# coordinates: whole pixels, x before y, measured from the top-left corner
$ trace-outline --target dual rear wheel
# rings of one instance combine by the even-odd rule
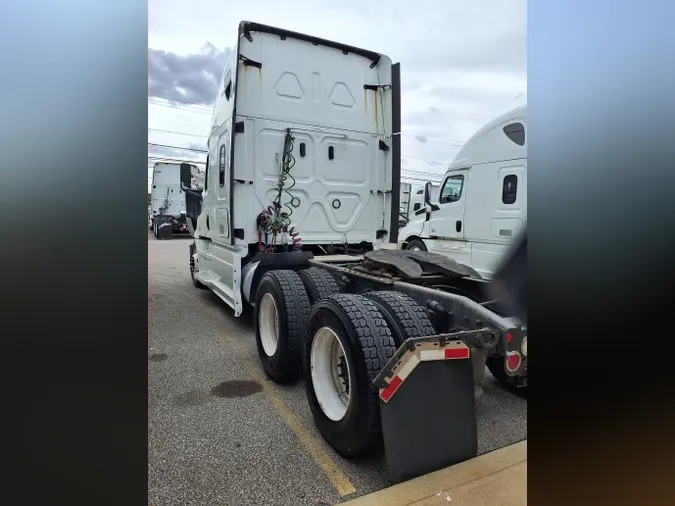
[[[261,281],[256,295],[255,318],[257,347],[263,368],[268,376],[278,382],[292,381],[304,374],[307,396],[317,427],[332,447],[342,455],[350,457],[366,453],[378,446],[381,441],[379,413],[379,391],[372,382],[406,338],[435,334],[434,330],[423,309],[407,296],[396,292],[373,292],[363,295],[338,293],[338,285],[327,271],[315,267],[297,272],[282,270],[267,272]]]

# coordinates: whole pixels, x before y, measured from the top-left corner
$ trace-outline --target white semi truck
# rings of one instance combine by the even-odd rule
[[[247,305],[254,307],[255,337],[262,367],[271,380],[284,383],[304,376],[308,400],[317,426],[331,447],[346,457],[361,455],[384,443],[389,478],[393,483],[474,457],[477,451],[475,393],[479,393],[487,357],[500,365],[501,381],[513,389],[527,385],[527,328],[489,295],[488,285],[475,270],[437,254],[397,249],[400,181],[400,67],[382,54],[266,25],[241,22],[233,57],[223,72],[214,109],[203,189],[193,182],[189,166],[181,166],[181,180],[186,199],[187,226],[195,240],[189,247],[189,268],[195,286],[212,290],[240,316]]]
[[[412,250],[439,253],[474,269],[485,278],[491,278],[508,250],[513,239],[519,235],[525,227],[527,216],[527,165],[526,122],[527,108],[525,104],[496,118],[477,131],[463,147],[445,174],[440,191],[428,197],[422,208],[399,233],[400,247]]]
[[[400,218],[399,223],[401,227],[405,227],[409,222],[415,220],[418,216],[417,212],[420,211],[425,204],[424,199],[425,184],[421,183],[411,183],[401,182],[400,187]],[[440,185],[435,182],[430,182],[431,188],[431,198],[433,199]]]
[[[149,229],[153,231],[154,236],[159,239],[164,239],[180,233],[188,233],[185,208],[186,202],[181,185],[181,163],[167,163],[159,162],[154,164],[153,172],[149,218]],[[197,166],[187,164],[191,171],[198,173]],[[196,187],[198,183],[196,179],[192,182]]]

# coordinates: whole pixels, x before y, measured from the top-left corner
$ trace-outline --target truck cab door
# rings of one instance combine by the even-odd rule
[[[465,209],[468,168],[447,175],[443,182],[435,200],[436,206],[429,214],[429,219],[425,231],[428,235],[431,247],[429,249],[451,257],[460,263],[470,264],[470,249],[465,240],[464,229]]]

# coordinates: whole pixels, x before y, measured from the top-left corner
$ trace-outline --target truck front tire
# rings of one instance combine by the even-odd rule
[[[407,243],[405,250],[415,250],[424,251],[424,252],[428,251],[427,247],[421,239],[414,239]]]
[[[305,333],[305,326],[311,306],[304,285],[296,272],[289,270],[274,270],[266,273],[263,277],[257,290],[254,315],[256,342],[259,356],[265,373],[276,382],[281,383],[292,381],[298,378],[302,371],[302,346]]]
[[[366,454],[380,446],[382,442],[379,407],[379,389],[371,383],[397,350],[390,330],[377,306],[364,296],[353,294],[335,294],[317,302],[309,317],[303,364],[307,397],[317,426],[325,439],[337,452],[346,457]]]

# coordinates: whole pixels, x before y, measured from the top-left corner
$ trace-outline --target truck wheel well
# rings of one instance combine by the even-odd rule
[[[271,254],[265,253],[260,253],[250,260],[260,262],[254,273],[249,296],[250,301],[255,301],[257,296],[257,291],[262,278],[268,271],[275,270],[291,270],[296,271],[310,267],[308,261],[314,257],[311,253],[303,251],[294,251],[296,252],[278,253]]]

